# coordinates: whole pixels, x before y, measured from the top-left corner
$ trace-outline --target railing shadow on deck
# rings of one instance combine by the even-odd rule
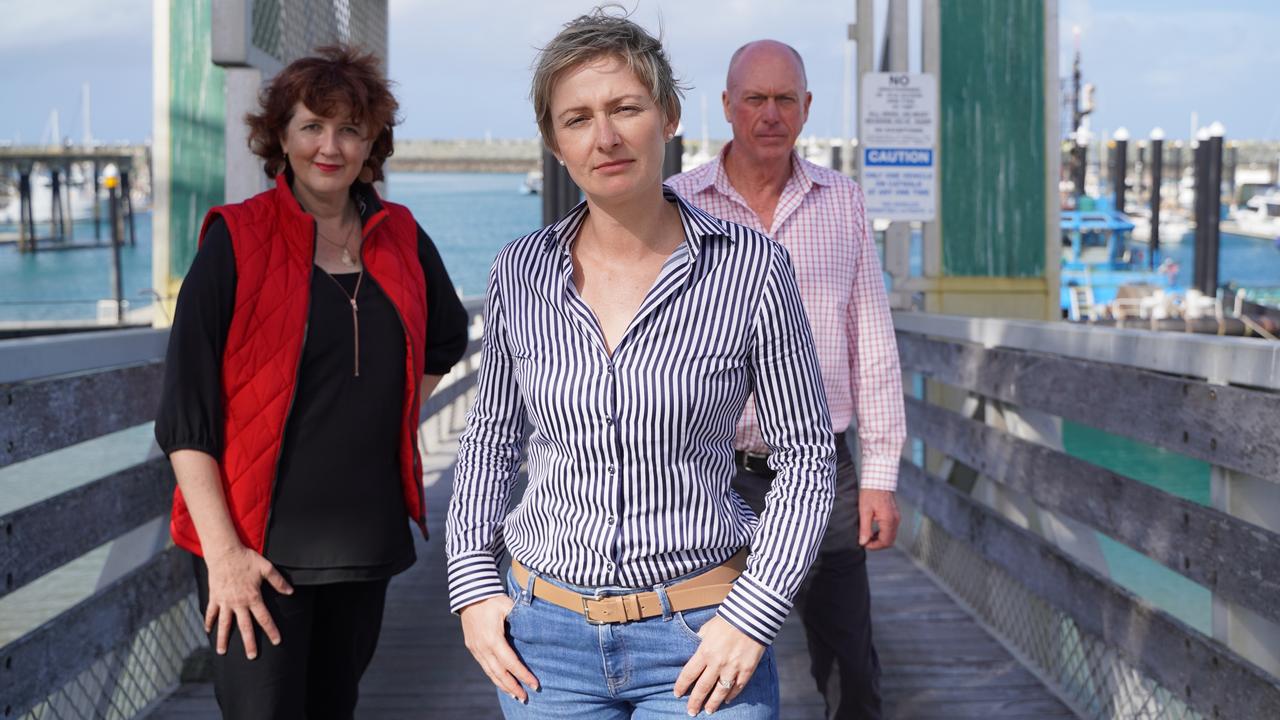
[[[167,459],[155,451],[140,462],[24,504],[0,510],[0,600],[111,543],[111,550],[92,594],[0,648],[0,717],[134,717],[145,713],[180,683],[185,663],[205,642],[196,608],[192,570],[187,554],[168,541],[167,520],[175,482]],[[6,469],[86,441],[152,421],[158,400],[167,330],[130,330],[0,342],[0,469]],[[474,386],[480,340],[471,340],[464,358],[424,406],[422,420],[449,410]],[[482,299],[464,303],[474,322],[482,310]]]
[[[899,497],[904,503],[904,531],[898,543],[1083,718],[1275,718],[1280,710],[1280,525],[1280,343],[904,312],[894,314],[903,371],[914,381],[906,399],[911,458],[902,461]],[[1061,420],[1069,420],[1211,464],[1218,508],[1195,503],[1067,454],[1061,446]],[[1100,532],[1207,589],[1213,594],[1213,636],[1207,635],[1114,582],[1088,548]],[[1265,507],[1243,508],[1227,499],[1233,488]]]

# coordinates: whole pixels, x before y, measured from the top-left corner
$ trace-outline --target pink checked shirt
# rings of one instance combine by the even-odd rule
[[[837,172],[811,163],[793,153],[792,172],[780,196],[771,228],[764,228],[745,200],[730,183],[722,163],[727,146],[718,159],[667,180],[667,184],[696,205],[718,217],[763,232],[788,249],[814,336],[834,431],[847,430],[856,411],[861,458],[861,488],[895,491],[905,426],[900,368],[893,327],[879,261],[865,213],[863,194],[857,183]],[[735,447],[751,452],[767,452],[756,418],[754,403],[748,403],[738,428]]]

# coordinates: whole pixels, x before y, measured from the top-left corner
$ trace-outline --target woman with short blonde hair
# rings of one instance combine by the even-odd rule
[[[496,259],[490,281],[478,393],[461,440],[446,540],[452,609],[460,615],[468,648],[500,691],[508,718],[687,717],[703,710],[742,720],[778,716],[777,670],[770,645],[817,550],[834,494],[834,442],[810,332],[786,252],[763,234],[709,216],[662,185],[663,153],[679,122],[679,88],[660,42],[625,17],[601,9],[570,22],[540,54],[531,92],[543,138],[587,198],[558,222],[508,244]],[[752,391],[778,472],[768,509],[758,518],[732,490],[734,428]],[[522,455],[527,455],[528,485],[520,504],[507,511]],[[497,568],[504,546],[513,559],[505,584]]]

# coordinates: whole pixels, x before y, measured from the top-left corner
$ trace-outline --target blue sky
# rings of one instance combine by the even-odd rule
[[[1173,139],[1188,135],[1191,112],[1198,112],[1201,125],[1221,120],[1230,137],[1280,139],[1280,99],[1273,89],[1280,72],[1280,1],[1262,0],[1059,0],[1060,74],[1070,72],[1072,26],[1081,27],[1084,76],[1098,86],[1094,130],[1113,131],[1123,124],[1137,137],[1159,124]],[[390,74],[397,82],[405,120],[400,137],[534,137],[535,131],[526,95],[529,66],[537,46],[551,37],[562,22],[590,7],[590,2],[570,0],[458,2],[454,0],[391,0]],[[51,2],[0,0],[0,103],[0,139],[33,142],[48,138],[50,110],[58,108],[61,134],[77,139],[81,136],[81,86],[88,81],[93,89],[93,134],[101,140],[144,140],[151,126],[151,0],[58,0]],[[686,133],[697,137],[702,120],[701,101],[705,95],[712,137],[729,134],[718,106],[727,56],[743,41],[768,35],[794,44],[806,58],[815,101],[807,132],[825,136],[840,133],[844,26],[852,19],[854,0],[638,0],[636,18],[653,31],[661,26],[676,69],[693,88],[686,99]]]

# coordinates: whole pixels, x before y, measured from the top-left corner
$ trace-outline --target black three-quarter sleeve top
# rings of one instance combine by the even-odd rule
[[[404,375],[404,336],[399,315],[374,278],[367,275],[359,286],[360,376],[353,375],[355,345],[349,295],[356,289],[357,273],[329,274],[317,266],[312,273],[310,310],[293,407],[286,424],[263,554],[294,584],[308,585],[387,578],[409,567],[416,559],[402,494],[398,454]],[[224,448],[221,363],[234,307],[236,276],[234,250],[226,223],[219,217],[211,225],[181,288],[167,352],[165,380],[154,434],[165,453],[193,448],[219,459]],[[467,344],[467,317],[432,240],[418,227],[418,253],[426,281],[427,314],[425,372],[429,375],[444,375],[460,358]],[[378,210],[377,198],[366,189],[358,197],[364,221]]]

